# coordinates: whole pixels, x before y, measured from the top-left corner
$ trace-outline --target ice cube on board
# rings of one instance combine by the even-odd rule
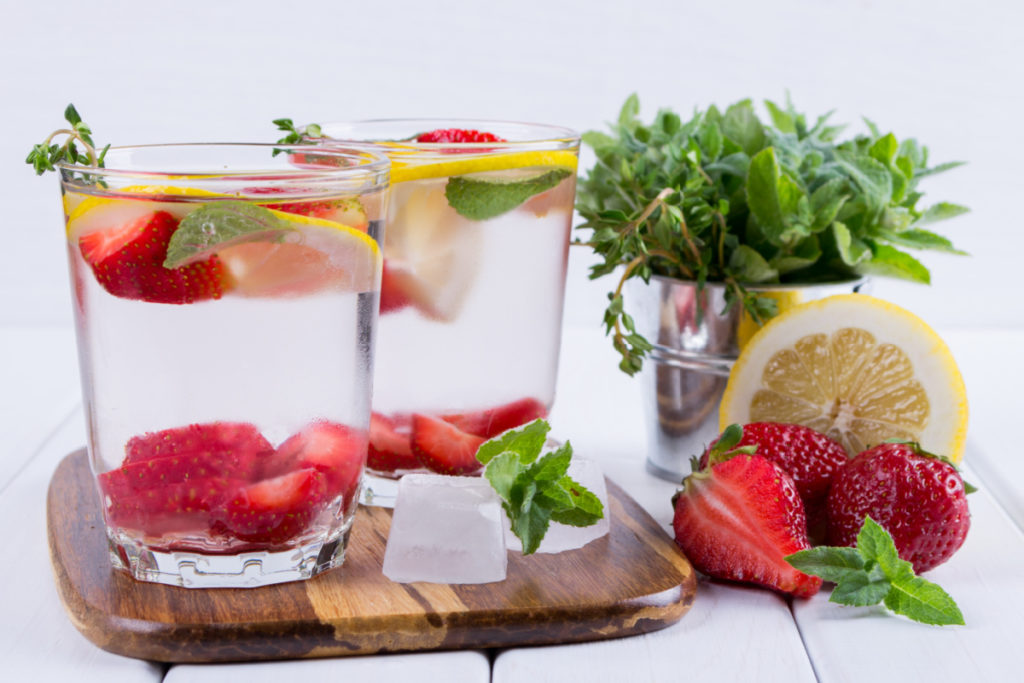
[[[383,562],[383,574],[393,581],[402,583],[423,582],[454,584],[485,583],[504,580],[506,576],[507,554],[502,527],[503,517],[500,500],[487,480],[481,477],[460,477],[429,474],[408,474],[401,479]]]
[[[552,522],[549,527],[537,551],[541,553],[557,553],[580,548],[608,533],[610,513],[608,506],[608,493],[603,472],[598,464],[593,461],[574,456],[571,461],[567,474],[574,480],[595,494],[601,501],[604,507],[604,517],[595,524],[587,527],[575,527]],[[509,550],[522,552],[522,542],[511,532],[511,524],[503,510],[503,521],[505,532],[505,542]]]

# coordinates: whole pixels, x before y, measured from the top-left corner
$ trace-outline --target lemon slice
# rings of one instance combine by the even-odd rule
[[[918,441],[924,449],[960,461],[966,434],[968,409],[964,383],[952,355],[940,337],[921,319],[894,304],[862,294],[837,295],[797,306],[770,321],[748,341],[732,369],[720,408],[720,427],[736,423],[771,421],[803,424],[840,441],[851,455],[891,438]]]
[[[577,155],[573,152],[556,150],[550,151],[530,151],[484,155],[458,154],[446,155],[453,158],[440,161],[427,161],[417,160],[423,152],[404,149],[393,149],[387,153],[392,163],[391,176],[392,184],[427,178],[447,177],[476,173],[535,167],[563,167],[575,171],[578,163]]]
[[[195,188],[185,188],[170,186],[132,186],[117,190],[119,194],[141,194],[139,200],[119,196],[110,196],[84,195],[73,192],[66,193],[64,198],[65,212],[67,216],[66,227],[67,236],[76,238],[88,233],[125,224],[157,211],[167,211],[179,220],[197,206],[187,202],[163,202],[147,199],[145,195],[175,195],[195,197],[219,196],[215,193]]]

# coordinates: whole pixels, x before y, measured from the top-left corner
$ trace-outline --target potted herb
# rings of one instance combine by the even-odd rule
[[[811,124],[789,103],[784,107],[765,101],[770,122],[760,120],[750,99],[720,110],[712,106],[685,121],[672,110],[661,109],[649,125],[640,121],[637,96],[627,99],[610,134],[589,131],[582,138],[595,152],[598,162],[579,182],[577,210],[586,221],[577,228],[590,231],[588,243],[602,259],[589,273],[592,280],[622,269],[604,315],[605,327],[621,357],[620,368],[631,375],[640,371],[648,354],[660,365],[655,381],[659,442],[686,437],[685,444],[653,445],[693,454],[718,431],[707,424],[737,349],[744,319],[757,326],[776,314],[779,304],[828,294],[835,283],[856,290],[865,275],[876,274],[929,283],[929,270],[905,249],[928,249],[959,253],[948,239],[930,230],[930,224],[965,213],[965,207],[942,202],[923,208],[918,184],[923,178],[956,167],[961,161],[929,166],[928,150],[913,139],[900,140],[865,119],[868,134],[839,139],[844,126],[830,125],[828,113]],[[628,287],[632,301],[627,305],[623,292]],[[692,377],[692,371],[712,376]],[[671,466],[665,476],[678,474]]]

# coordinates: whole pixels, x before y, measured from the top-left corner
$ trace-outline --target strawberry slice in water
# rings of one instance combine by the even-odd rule
[[[79,249],[100,285],[108,292],[117,297],[157,303],[184,304],[203,300],[220,298],[228,287],[228,279],[221,263],[215,256],[177,268],[165,268],[163,264],[166,257],[168,244],[179,222],[167,211],[158,211],[126,224],[88,233],[79,238]]]
[[[371,416],[367,467],[380,472],[394,472],[400,470],[418,469],[421,465],[419,459],[412,451],[410,424],[404,424],[399,420],[394,420],[374,412]]]
[[[225,475],[240,478],[256,478],[263,463],[273,451],[273,447],[252,423],[213,422],[172,428],[134,437],[126,444],[125,466],[169,457],[190,458],[195,466],[222,467]]]
[[[367,451],[367,437],[365,433],[340,424],[325,420],[316,420],[286,440],[277,448],[268,467],[267,476],[274,476],[305,468],[312,468],[323,474],[330,496],[344,495],[346,505],[356,496]]]
[[[421,134],[416,137],[416,142],[433,143],[470,143],[493,142],[504,142],[505,140],[491,133],[472,129],[466,129],[451,128],[447,129],[437,129],[427,132]]]
[[[538,400],[531,398],[526,398],[482,411],[444,415],[440,418],[465,432],[489,439],[510,429],[515,428],[539,418],[544,418],[548,415],[546,406]]]
[[[414,414],[412,424],[412,450],[419,459],[422,465],[435,472],[443,474],[458,475],[472,474],[483,466],[476,458],[476,453],[479,447],[486,439],[463,431],[457,427],[443,420],[422,414]]]
[[[202,534],[216,526],[220,510],[230,493],[249,483],[241,480],[219,477],[210,477],[177,482],[141,490],[135,490],[120,469],[100,475],[99,481],[109,524],[114,527],[122,527],[140,531],[149,536],[160,536],[164,534],[190,532]]]
[[[223,514],[225,527],[230,534],[242,540],[256,543],[276,545],[290,540],[307,529],[316,516],[323,510],[330,498],[327,479],[322,471],[314,467],[309,467],[251,484],[237,490],[226,504]]]

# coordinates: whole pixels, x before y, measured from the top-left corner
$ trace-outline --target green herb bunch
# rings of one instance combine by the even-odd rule
[[[582,138],[594,150],[598,162],[580,182],[577,209],[586,221],[577,228],[592,231],[587,242],[604,260],[590,269],[593,280],[624,267],[603,319],[622,358],[619,368],[631,375],[639,371],[650,343],[636,332],[632,318],[624,310],[622,287],[628,278],[658,275],[694,281],[702,288],[707,281],[725,283],[727,308],[739,302],[758,324],[776,314],[775,300],[748,292],[746,285],[835,281],[872,273],[929,283],[929,270],[902,247],[960,253],[948,239],[924,228],[930,223],[960,215],[968,209],[947,202],[920,208],[919,180],[960,165],[961,161],[928,166],[928,149],[913,139],[900,140],[865,119],[869,133],[841,142],[837,139],[844,127],[829,125],[830,113],[817,118],[813,126],[788,101],[785,109],[770,101],[764,102],[772,123],[761,122],[750,100],[739,101],[722,112],[713,105],[684,122],[676,112],[662,108],[649,126],[638,120],[639,101],[633,94],[626,101],[611,134],[591,131]]]
[[[44,141],[33,146],[25,161],[34,168],[37,176],[49,171],[55,171],[57,163],[66,163],[103,168],[105,157],[110,147],[109,143],[98,152],[93,141],[91,128],[84,122],[72,103],[65,108],[64,117],[70,127],[59,129],[50,134]],[[83,179],[87,182],[92,182],[93,177],[83,173]],[[61,136],[65,137],[63,142],[59,144],[53,140]],[[77,145],[82,145],[81,151]]]

